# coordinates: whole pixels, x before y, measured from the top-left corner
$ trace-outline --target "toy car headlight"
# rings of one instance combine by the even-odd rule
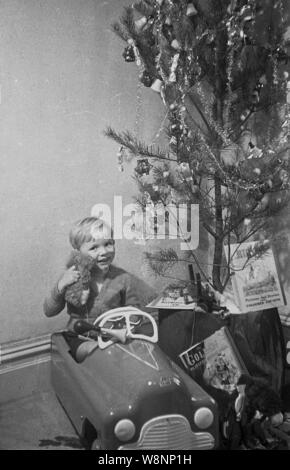
[[[119,440],[123,442],[128,441],[133,438],[136,429],[134,424],[131,420],[127,419],[122,419],[115,425],[114,432],[116,436]]]
[[[214,416],[212,412],[209,408],[205,407],[201,407],[195,412],[194,417],[194,421],[195,425],[201,429],[205,429],[212,425],[214,418]]]

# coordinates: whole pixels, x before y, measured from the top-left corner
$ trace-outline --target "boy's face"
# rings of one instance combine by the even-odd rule
[[[115,241],[111,238],[94,238],[92,241],[86,242],[82,244],[79,251],[85,256],[89,256],[95,260],[94,266],[103,272],[107,271],[113,260],[115,255]]]

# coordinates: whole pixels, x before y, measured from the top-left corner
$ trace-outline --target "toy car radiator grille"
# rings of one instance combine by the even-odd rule
[[[159,417],[153,419],[144,424],[141,431],[139,440],[135,443],[126,444],[119,447],[119,450],[137,450],[142,449],[170,450],[174,450],[213,449],[215,442],[214,438],[209,432],[200,432],[194,433],[191,429],[189,423],[186,418],[180,415],[167,415]]]

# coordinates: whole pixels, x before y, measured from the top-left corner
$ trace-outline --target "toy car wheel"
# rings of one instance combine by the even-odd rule
[[[91,446],[91,450],[101,450],[101,444],[99,439],[95,439],[92,443]]]

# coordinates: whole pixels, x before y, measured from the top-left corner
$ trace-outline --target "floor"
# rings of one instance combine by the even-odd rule
[[[59,403],[53,391],[46,391],[5,403],[4,405],[0,406],[0,450],[75,450],[82,449],[80,442],[72,426],[63,409]]]

